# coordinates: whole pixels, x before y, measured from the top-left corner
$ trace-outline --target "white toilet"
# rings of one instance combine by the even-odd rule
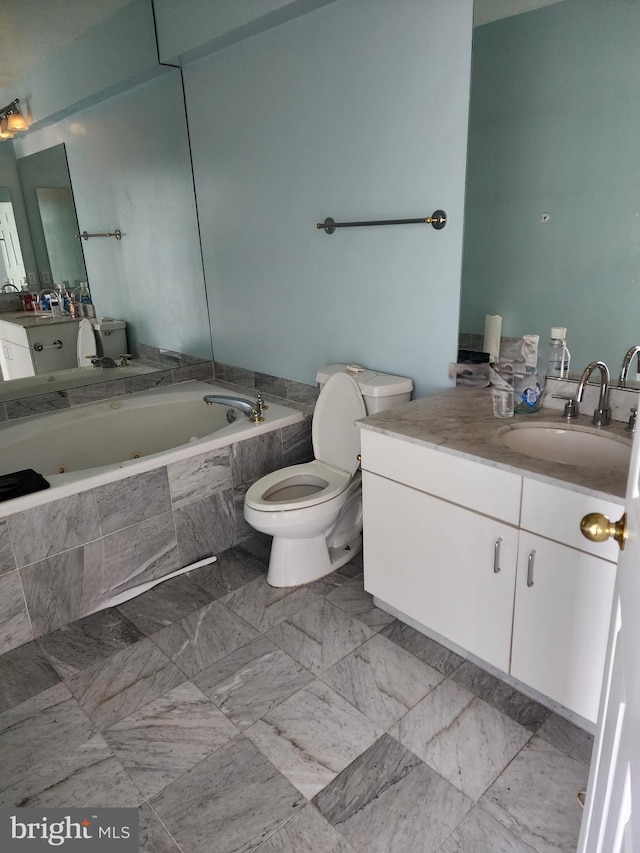
[[[342,566],[360,552],[362,545],[362,499],[359,467],[360,437],[355,420],[409,401],[413,385],[410,379],[382,374],[352,365],[334,364],[319,372],[316,378],[322,387],[313,416],[312,437],[315,459],[311,462],[287,467],[267,475],[256,482],[247,491],[244,504],[245,519],[254,529],[273,536],[267,582],[274,587],[290,587],[315,581]]]

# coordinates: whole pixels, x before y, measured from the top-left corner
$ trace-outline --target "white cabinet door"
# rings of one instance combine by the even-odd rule
[[[0,358],[0,363],[3,379],[8,380],[34,376],[35,372],[30,350],[26,347],[21,346],[8,342],[4,340],[0,340],[1,353]]]
[[[513,676],[590,721],[596,721],[602,681],[616,568],[615,564],[583,552],[522,531],[519,545],[511,671]]]
[[[512,624],[518,533],[517,529],[369,472],[363,471],[365,589],[397,610],[504,671],[508,671]]]

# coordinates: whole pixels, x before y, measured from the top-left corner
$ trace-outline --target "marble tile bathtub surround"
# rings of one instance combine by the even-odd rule
[[[508,706],[531,725],[527,728],[497,708],[506,696],[495,682],[496,706],[485,701],[491,682],[458,663],[433,641],[421,645],[418,633],[361,622],[371,633],[318,677],[270,638],[274,629],[308,612],[329,614],[343,640],[350,638],[358,617],[343,609],[347,622],[335,621],[333,610],[351,606],[360,577],[341,571],[303,590],[270,590],[265,582],[266,565],[236,546],[210,566],[169,581],[120,606],[96,613],[0,656],[0,804],[30,806],[140,806],[141,853],[316,853],[470,853],[574,853],[580,812],[575,793],[584,787],[591,737],[551,713],[534,732],[541,716],[523,708],[530,700],[511,696]],[[309,617],[309,633],[328,650],[314,654],[314,660],[332,659],[337,641],[317,632],[317,619]],[[346,586],[355,588],[340,601],[335,594]]]
[[[33,639],[33,630],[28,615],[19,574],[16,570],[0,576],[0,650],[7,651],[28,642]]]

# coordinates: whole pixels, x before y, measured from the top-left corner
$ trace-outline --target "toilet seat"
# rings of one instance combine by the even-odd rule
[[[287,467],[265,475],[248,489],[245,498],[245,504],[252,509],[265,512],[280,512],[314,506],[329,501],[344,491],[352,480],[352,474],[333,467],[318,460],[314,460],[310,462]]]
[[[287,467],[265,475],[249,488],[245,497],[245,505],[251,509],[266,512],[281,512],[315,506],[333,499],[347,488],[359,466],[359,428],[354,424],[356,420],[366,415],[366,408],[357,383],[347,374],[336,374],[330,377],[319,397],[314,412],[312,427],[312,441],[315,459],[310,462]]]

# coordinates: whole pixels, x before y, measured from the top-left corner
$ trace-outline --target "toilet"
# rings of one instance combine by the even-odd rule
[[[251,486],[245,496],[244,517],[254,529],[273,536],[267,581],[273,587],[290,587],[312,582],[340,568],[362,550],[362,497],[359,467],[360,437],[355,421],[369,414],[385,410],[409,401],[414,384],[410,379],[371,371],[355,365],[333,364],[320,371],[317,376],[321,389],[314,412],[312,427],[314,461],[284,468],[266,475]]]
[[[107,356],[116,360],[123,354],[127,353],[126,322],[110,318],[82,318],[78,325],[77,352],[78,366],[92,368],[91,358],[95,356]]]

